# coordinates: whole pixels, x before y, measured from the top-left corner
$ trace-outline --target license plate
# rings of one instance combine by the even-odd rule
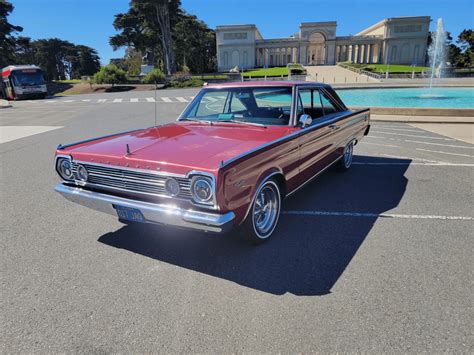
[[[139,209],[121,206],[115,205],[113,205],[116,211],[119,218],[120,219],[129,221],[140,222],[145,222],[145,219],[142,213]]]

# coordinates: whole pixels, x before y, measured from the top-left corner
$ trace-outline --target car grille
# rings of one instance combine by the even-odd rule
[[[88,178],[87,183],[108,188],[124,190],[130,192],[164,196],[170,196],[166,193],[165,186],[165,182],[169,177],[156,174],[112,167],[108,167],[89,164],[81,164],[88,170]],[[191,184],[191,178],[172,177],[179,183],[180,189],[180,193],[175,197],[183,199],[191,200],[191,194],[190,190]],[[72,167],[73,172],[77,179],[77,171],[78,163],[73,162]]]

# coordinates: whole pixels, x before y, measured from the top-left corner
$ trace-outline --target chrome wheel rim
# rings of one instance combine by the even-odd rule
[[[353,146],[352,141],[351,143],[347,145],[344,151],[344,164],[347,169],[351,164],[352,162],[353,152]]]
[[[253,222],[255,230],[260,238],[266,238],[273,230],[278,218],[280,201],[276,191],[270,184],[262,188],[256,197],[253,209]]]

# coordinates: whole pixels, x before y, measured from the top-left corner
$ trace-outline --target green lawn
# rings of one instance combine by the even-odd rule
[[[70,84],[74,84],[81,83],[81,80],[79,79],[72,79],[68,80],[63,80],[53,81],[57,83]]]
[[[384,73],[388,71],[390,73],[411,73],[413,72],[418,73],[430,71],[430,67],[417,66],[403,65],[397,65],[375,64],[360,64],[342,63],[344,64],[358,69],[365,70],[378,73]]]
[[[276,67],[264,69],[259,69],[247,71],[243,73],[243,76],[246,77],[259,78],[267,76],[269,77],[273,77],[288,76],[288,69],[285,65],[285,67]]]

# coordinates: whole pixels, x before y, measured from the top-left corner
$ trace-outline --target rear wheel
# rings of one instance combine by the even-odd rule
[[[347,171],[350,167],[352,163],[353,157],[353,148],[354,144],[352,140],[351,142],[348,143],[344,149],[343,155],[341,159],[338,162],[336,167],[338,171],[342,172]]]
[[[272,180],[268,180],[260,187],[256,194],[248,215],[243,225],[242,231],[247,240],[254,244],[259,244],[269,239],[273,233],[277,225],[280,213],[281,201],[281,194],[277,183]]]

